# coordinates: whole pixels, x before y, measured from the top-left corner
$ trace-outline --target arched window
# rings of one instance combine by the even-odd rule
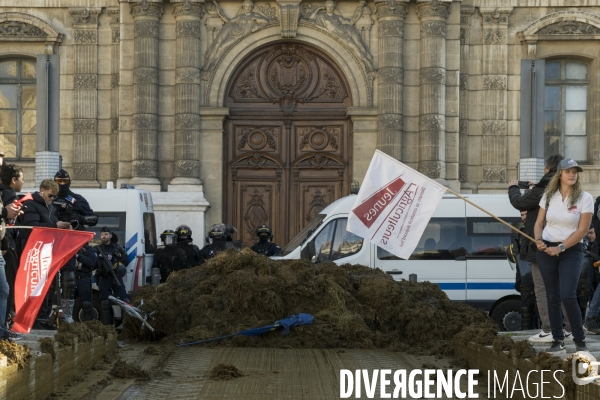
[[[32,59],[18,58],[0,60],[0,149],[4,151],[6,159],[35,159],[36,147],[36,61]]]
[[[579,61],[569,60],[546,60],[545,67],[545,121],[544,125],[545,137],[545,155],[559,153],[578,161],[588,161],[588,109],[589,81],[588,64]]]

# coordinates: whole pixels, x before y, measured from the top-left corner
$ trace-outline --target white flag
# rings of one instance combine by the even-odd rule
[[[408,259],[416,247],[430,219],[446,191],[445,187],[378,150],[374,155],[348,220],[347,230],[360,236],[374,243],[380,247],[401,258]]]

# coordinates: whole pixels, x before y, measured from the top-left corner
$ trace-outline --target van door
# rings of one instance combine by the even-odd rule
[[[473,207],[469,205],[468,208],[472,208],[471,212],[467,211],[468,215],[479,215],[467,217],[467,302],[472,306],[489,310],[496,301],[507,296],[517,296],[520,294],[514,290],[516,271],[511,268],[506,255],[506,249],[511,243],[511,239],[514,234],[510,228],[490,217],[481,216],[480,211],[476,214]],[[520,218],[516,217],[502,217],[503,220],[518,228],[522,225]],[[493,210],[495,208],[491,207],[487,209]]]
[[[374,265],[392,276],[397,280],[408,280],[411,274],[416,274],[418,281],[427,281],[438,284],[446,293],[451,300],[458,301],[466,301],[466,227],[464,202],[460,199],[444,198],[437,209],[420,239],[416,249],[408,260],[404,260],[378,247],[376,249]]]

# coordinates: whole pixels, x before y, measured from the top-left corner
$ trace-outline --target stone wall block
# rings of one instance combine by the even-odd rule
[[[74,58],[76,73],[82,73],[89,74],[97,72],[98,48],[95,44],[93,45],[88,45],[80,44],[74,46]]]
[[[446,87],[442,84],[421,84],[420,89],[420,98],[421,102],[420,111],[421,115],[430,114],[445,114],[445,109]]]
[[[506,136],[491,136],[485,135],[482,139],[482,161],[483,165],[506,165],[506,142],[507,144]]]
[[[136,113],[157,113],[158,107],[158,85],[151,83],[142,83],[134,85],[134,94]]]
[[[198,109],[198,101],[200,94],[200,85],[196,84],[177,84],[175,88],[175,109],[177,113],[186,114],[197,113]]]
[[[507,92],[503,90],[489,90],[485,92],[484,98],[483,111],[482,118],[485,120],[490,119],[490,120],[494,119],[498,120],[507,119],[507,110],[508,106],[507,101]]]
[[[97,118],[97,93],[95,89],[82,89],[80,90],[73,90],[73,102],[74,118]]]
[[[134,39],[135,57],[135,64],[137,68],[142,66],[146,67],[159,68],[158,51],[158,39],[150,37],[143,37]]]

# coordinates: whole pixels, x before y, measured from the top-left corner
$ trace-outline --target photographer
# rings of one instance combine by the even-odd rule
[[[97,283],[100,292],[101,310],[101,320],[102,324],[109,325],[113,324],[112,311],[112,305],[108,297],[114,293],[114,296],[126,302],[129,302],[122,277],[126,275],[126,266],[128,262],[126,251],[119,245],[112,241],[113,234],[106,226],[101,229],[101,243],[96,247],[97,257],[97,269],[96,274],[98,278]]]
[[[69,223],[73,229],[80,230],[84,230],[85,221],[83,217],[93,214],[93,211],[84,197],[75,193],[70,190],[71,179],[67,170],[61,169],[54,175],[54,181],[58,184],[59,190],[56,197],[53,202],[53,208],[59,220],[65,223]],[[61,268],[61,272],[63,293],[63,313],[65,320],[69,323],[73,321],[72,314],[76,284],[75,271],[76,261],[74,256]]]
[[[56,215],[50,211],[52,211],[50,206],[55,197],[58,192],[58,186],[52,179],[46,179],[41,182],[38,192],[32,194],[33,200],[28,200],[23,203],[24,212],[21,218],[21,225],[26,226],[34,226],[65,229],[72,229],[69,223],[59,221]],[[49,291],[38,313],[38,319],[48,320],[50,307],[49,300],[51,297],[51,292]],[[21,254],[31,233],[30,229],[22,229],[21,232],[22,237],[19,252]],[[43,327],[38,324],[33,326],[37,329]]]
[[[508,193],[510,201],[513,207],[520,211],[527,211],[527,219],[524,228],[524,233],[533,237],[533,231],[539,210],[539,203],[550,180],[556,173],[558,165],[563,158],[560,154],[555,154],[547,157],[545,161],[544,175],[538,183],[529,182],[525,183],[527,187],[532,186],[531,189],[522,194],[520,190],[526,187],[520,187],[517,181],[513,181],[509,183]],[[527,241],[526,245],[521,246],[520,253],[521,259],[531,263],[533,281],[538,311],[542,325],[542,331],[528,339],[533,342],[552,342],[552,338],[545,287],[536,259],[537,248],[535,243]],[[569,321],[565,317],[566,329],[567,333],[565,337],[569,337],[570,327]]]

